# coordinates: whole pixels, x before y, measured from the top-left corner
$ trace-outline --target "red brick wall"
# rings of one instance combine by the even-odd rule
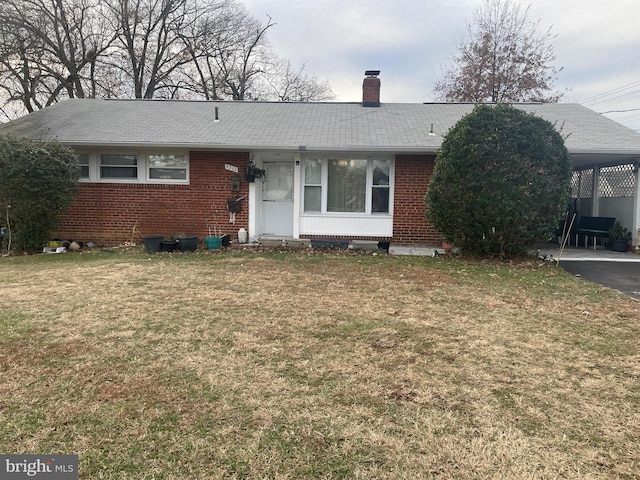
[[[424,199],[427,187],[432,174],[435,162],[435,156],[425,155],[397,155],[395,165],[394,212],[394,220],[392,245],[441,245],[442,237],[425,219],[425,206]]]
[[[138,243],[143,241],[139,233],[134,233],[134,226],[144,235],[162,235],[168,239],[173,232],[176,236],[183,234],[196,234],[200,239],[208,234],[207,223],[213,224],[215,212],[221,233],[228,233],[235,239],[239,228],[248,229],[248,199],[242,202],[242,212],[236,214],[235,225],[230,224],[226,201],[229,196],[248,195],[248,185],[242,176],[240,192],[230,192],[230,180],[234,174],[223,167],[227,163],[238,167],[242,174],[250,156],[245,152],[205,152],[195,151],[190,153],[190,185],[172,185],[105,183],[81,183],[77,199],[61,217],[61,227],[54,237],[87,242],[92,241],[102,245],[115,245],[133,239]],[[391,240],[394,245],[441,245],[441,236],[424,219],[425,208],[424,197],[434,166],[434,157],[426,155],[396,155],[395,172],[394,235]]]
[[[119,183],[81,183],[78,195],[74,203],[61,217],[61,226],[55,237],[86,242],[92,241],[102,245],[115,245],[125,241],[130,241],[135,227],[144,235],[162,235],[168,239],[173,232],[177,236],[181,234],[196,235],[200,238],[208,235],[207,221],[213,225],[215,212],[221,232],[236,239],[238,228],[248,228],[248,200],[242,201],[242,212],[236,214],[235,226],[230,223],[226,200],[232,196],[248,195],[248,186],[242,174],[250,156],[245,152],[195,152],[190,152],[190,185],[129,184]],[[239,192],[231,192],[230,181],[234,173],[223,168],[227,163],[238,167],[242,178]],[[143,239],[137,232],[133,237],[137,243],[141,243]]]

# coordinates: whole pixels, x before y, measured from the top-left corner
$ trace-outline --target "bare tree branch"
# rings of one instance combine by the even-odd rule
[[[331,100],[335,97],[327,81],[322,82],[318,80],[316,76],[310,76],[303,73],[307,64],[303,64],[299,69],[294,70],[289,60],[277,59],[273,61],[273,65],[262,78],[265,90],[261,98],[268,100],[275,100],[287,102],[313,102]]]

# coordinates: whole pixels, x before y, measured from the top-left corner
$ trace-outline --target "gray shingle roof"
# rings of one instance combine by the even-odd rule
[[[116,145],[121,146],[146,145],[191,148],[266,149],[292,150],[345,150],[408,152],[435,152],[442,142],[442,136],[461,118],[473,110],[472,104],[406,104],[384,103],[379,107],[364,107],[359,103],[298,103],[119,100],[70,99],[0,126],[0,132],[39,138],[54,138],[63,143],[74,145]],[[521,104],[515,106],[544,118],[555,124],[567,138],[566,144],[571,154],[621,154],[640,157],[640,134],[578,104]],[[429,135],[432,123],[435,135]],[[214,121],[217,108],[219,121]]]

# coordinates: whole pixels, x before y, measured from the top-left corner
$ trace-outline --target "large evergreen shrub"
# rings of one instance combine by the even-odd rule
[[[452,241],[466,252],[474,254],[495,254],[503,257],[524,253],[537,242],[545,239],[554,230],[565,211],[568,199],[572,169],[570,159],[562,137],[548,121],[505,104],[495,106],[481,105],[475,107],[472,113],[463,118],[447,133],[437,157],[434,172],[426,194],[427,219],[447,240]]]
[[[48,240],[51,233],[57,226],[58,214],[74,200],[77,191],[79,171],[77,157],[73,150],[56,142],[50,142],[6,136],[0,138],[0,208],[2,225],[8,228],[13,251],[39,252]]]

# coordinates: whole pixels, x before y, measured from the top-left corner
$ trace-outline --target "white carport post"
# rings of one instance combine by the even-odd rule
[[[294,155],[294,180],[293,199],[294,203],[293,208],[293,239],[300,239],[300,217],[304,195],[302,184],[302,156],[299,152]]]
[[[256,186],[256,182],[249,183],[248,211],[248,228],[249,226],[248,238],[249,242],[255,242],[259,235],[257,231],[258,230],[257,213],[258,199],[256,198],[258,193]]]
[[[640,158],[634,162],[635,186],[635,192],[634,199],[635,199],[633,211],[632,228],[633,235],[632,240],[636,249],[640,249],[640,167]]]
[[[599,215],[600,193],[600,179],[601,167],[597,166],[593,168],[593,176],[592,195],[591,216],[596,217]]]

